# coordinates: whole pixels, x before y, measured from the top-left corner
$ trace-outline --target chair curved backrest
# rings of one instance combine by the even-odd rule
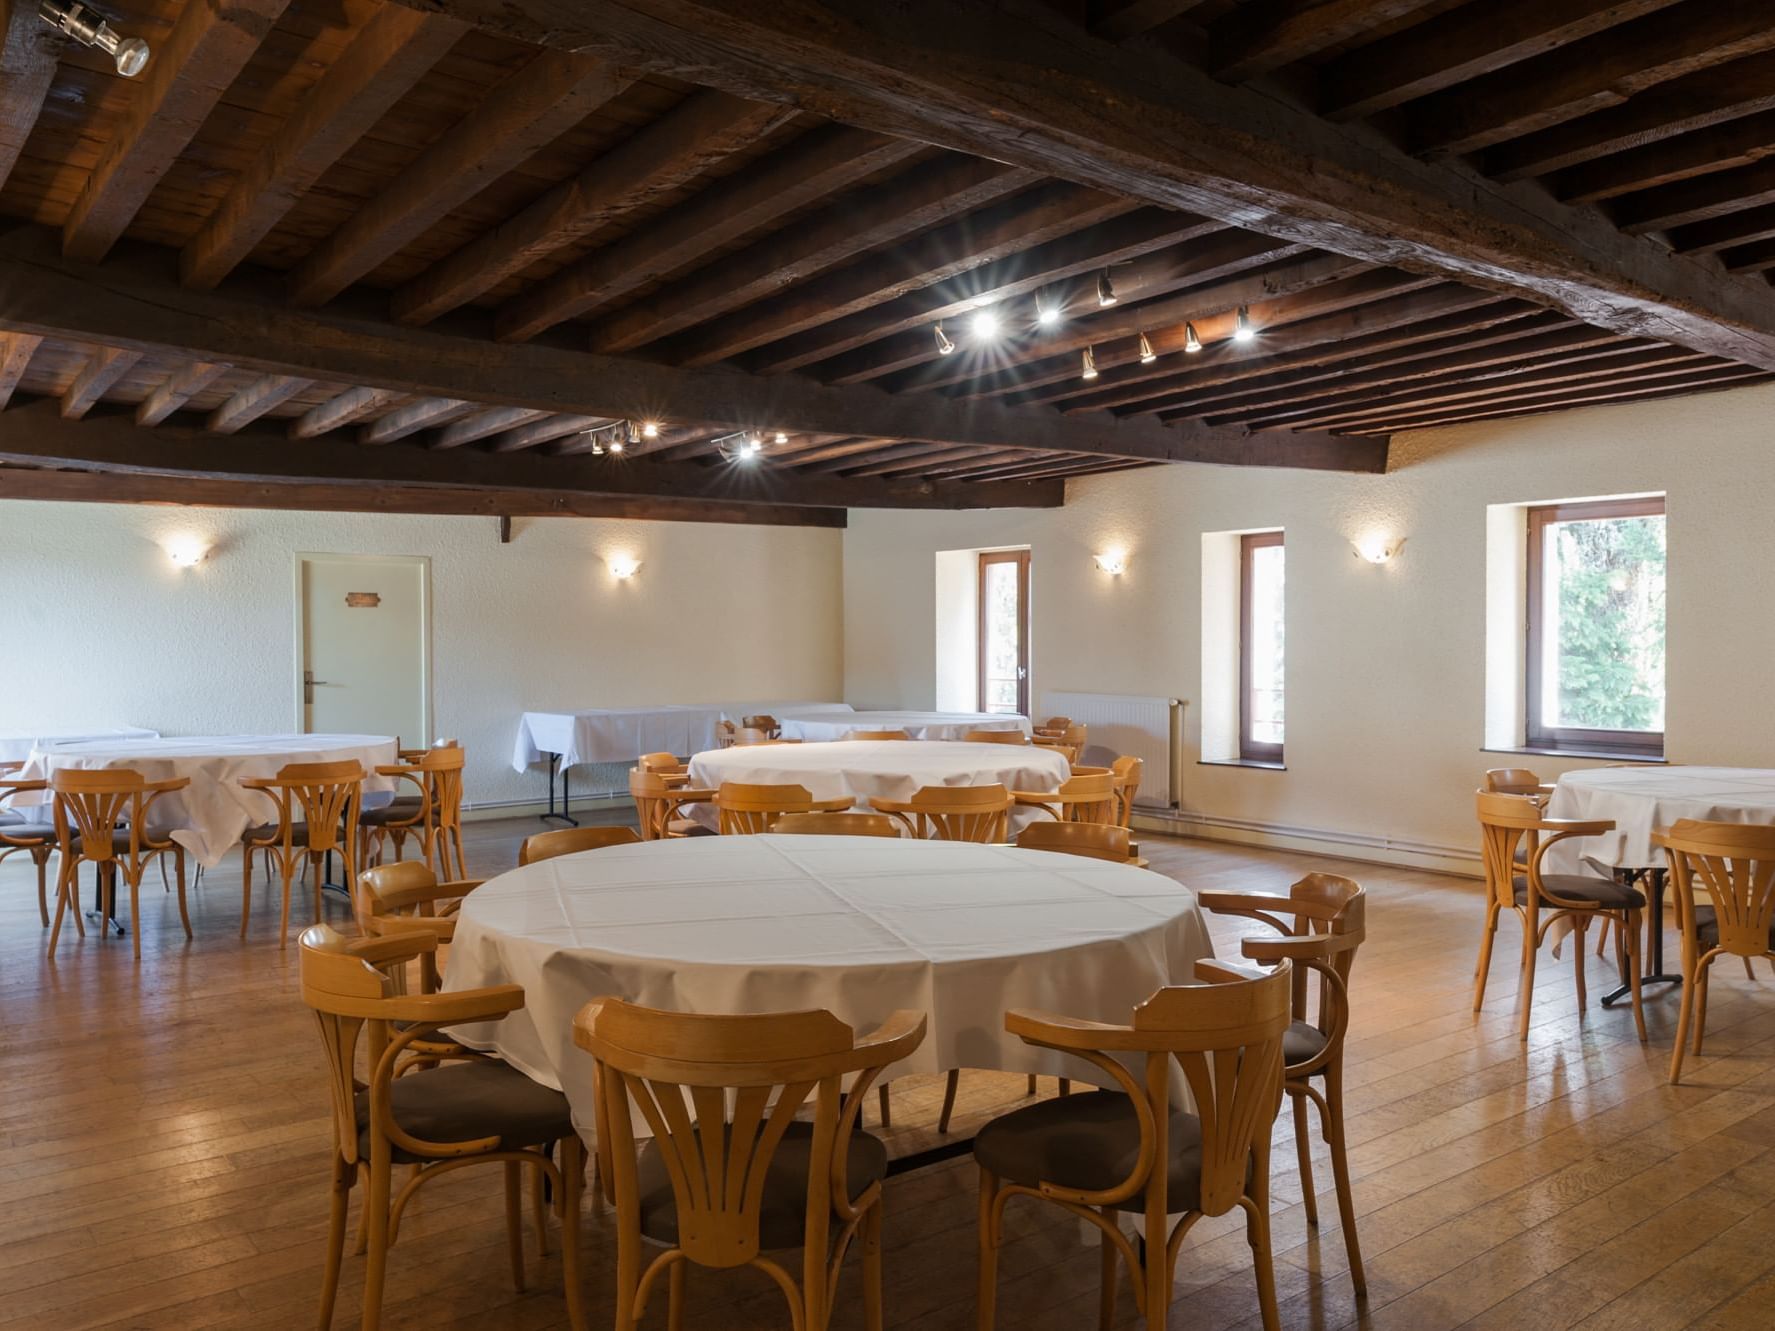
[[[1477,791],[1475,798],[1482,837],[1482,856],[1488,892],[1499,909],[1515,909],[1515,877],[1522,871],[1531,890],[1528,899],[1532,910],[1545,902],[1557,910],[1583,913],[1598,910],[1598,902],[1565,899],[1550,891],[1543,880],[1541,867],[1546,854],[1556,843],[1573,837],[1596,836],[1615,828],[1611,820],[1548,819],[1534,796]],[[1526,847],[1526,855],[1518,856],[1519,847]]]
[[[684,773],[688,766],[674,754],[667,752],[656,752],[641,755],[637,764],[641,770],[663,775]]]
[[[466,752],[457,740],[439,740],[410,764],[378,768],[378,773],[413,782],[420,789],[421,815],[413,824],[421,839],[424,856],[443,876],[457,879],[467,877],[461,833],[461,813]]]
[[[624,826],[576,827],[549,830],[531,835],[520,846],[518,861],[520,867],[555,857],[600,849],[616,845],[639,843],[643,839],[634,829]]]
[[[779,730],[780,724],[776,718],[768,714],[755,714],[742,717],[740,723],[743,728],[759,730],[769,737],[774,737]]]
[[[356,759],[333,762],[284,764],[273,778],[242,780],[241,785],[270,799],[276,807],[275,829],[268,837],[248,843],[249,850],[270,849],[284,856],[341,851],[348,865],[356,863],[355,842],[365,770]],[[295,845],[294,827],[299,823],[305,826],[305,845]]]
[[[1134,1009],[1129,1025],[1108,1025],[1016,1010],[1006,1013],[1005,1028],[1028,1043],[1076,1054],[1107,1074],[1136,1102],[1142,1143],[1129,1175],[1112,1193],[1088,1194],[1044,1181],[1042,1191],[1059,1199],[1101,1206],[1145,1194],[1147,1219],[1165,1223],[1168,1177],[1168,1134],[1159,1127],[1169,1121],[1170,1059],[1181,1067],[1201,1124],[1200,1212],[1212,1216],[1225,1213],[1246,1196],[1249,1181],[1266,1191],[1271,1130],[1280,1103],[1283,1077],[1282,1040],[1290,1021],[1293,970],[1287,962],[1268,972],[1217,962],[1199,961],[1194,969],[1200,985],[1164,987]],[[1114,1054],[1145,1054],[1144,1077],[1137,1080]]]
[[[730,721],[724,719],[717,722],[715,728],[715,734],[716,744],[718,748],[730,747],[734,744],[737,732],[735,725]]]
[[[1004,844],[1008,835],[1008,814],[1013,798],[1003,784],[993,783],[977,786],[924,786],[908,801],[871,800],[872,807],[897,818],[916,838],[994,844]]]
[[[1018,834],[1016,841],[1018,848],[1040,850],[1088,857],[1125,864],[1133,858],[1128,830],[1116,825],[1046,820],[1039,820],[1031,823]]]
[[[864,730],[858,729],[849,731],[845,735],[846,740],[861,741],[910,741],[910,735],[903,729]]]
[[[862,1214],[879,1198],[879,1182],[856,1194],[847,1179],[849,1144],[865,1095],[883,1069],[909,1055],[924,1039],[925,1016],[915,1012],[895,1012],[879,1031],[858,1041],[850,1027],[826,1010],[737,1015],[671,1013],[605,997],[588,1003],[574,1020],[574,1040],[598,1061],[597,1137],[601,1163],[611,1177],[618,1216],[634,1217],[639,1209],[634,1111],[638,1110],[666,1163],[676,1209],[678,1252],[702,1265],[721,1268],[761,1263],[762,1200],[767,1172],[793,1120],[812,1101],[812,1136],[807,1181],[805,1269],[823,1284],[829,1226],[836,1220],[840,1233],[833,1247],[841,1254]],[[808,1288],[803,1296],[823,1303],[823,1292]],[[778,1285],[790,1278],[777,1267]]]
[[[1130,827],[1132,811],[1144,774],[1144,760],[1131,754],[1115,758],[1110,769],[1115,779],[1115,796],[1117,812],[1117,822],[1124,828]]]
[[[834,812],[816,811],[784,814],[772,825],[771,831],[778,834],[863,836],[897,838],[901,836],[900,826],[888,815],[877,813]]]
[[[174,845],[170,838],[156,838],[146,830],[147,813],[161,795],[189,786],[189,777],[149,782],[136,770],[124,768],[59,769],[51,773],[48,784],[54,795],[53,816],[62,855],[72,858],[72,839],[81,839],[80,859],[104,864],[120,859],[112,833],[121,824],[127,824],[129,835],[125,864],[126,872],[137,872],[146,852],[149,856]]]
[[[439,881],[430,867],[418,859],[374,866],[358,874],[357,915],[365,936],[377,937],[412,931],[425,931],[442,943],[452,942],[461,901],[481,884],[481,880]],[[420,955],[421,992],[432,993],[441,988],[435,953],[429,952]],[[390,972],[397,991],[405,992],[405,969]]]
[[[1030,741],[1020,729],[974,729],[964,733],[962,737],[963,742],[1027,745]]]
[[[799,784],[765,784],[722,782],[715,797],[719,830],[724,835],[762,834],[771,830],[773,824],[784,814],[813,811],[814,801],[807,789]]]
[[[1775,827],[1684,819],[1655,834],[1655,841],[1667,851],[1685,938],[1693,932],[1697,886],[1704,889],[1714,910],[1718,951],[1744,957],[1760,957],[1771,953],[1771,930],[1775,925]]]
[[[636,806],[639,831],[643,840],[667,839],[675,834],[671,830],[672,822],[681,817],[685,805],[713,800],[714,792],[704,789],[693,789],[674,782],[661,774],[636,768],[629,772],[629,790]]]
[[[1036,802],[1048,810],[1060,821],[1095,823],[1114,825],[1118,824],[1115,779],[1113,772],[1068,777],[1053,793],[1041,793]]]
[[[1044,721],[1032,728],[1037,732],[1061,735],[1074,723],[1070,717],[1062,716],[1050,716]]]

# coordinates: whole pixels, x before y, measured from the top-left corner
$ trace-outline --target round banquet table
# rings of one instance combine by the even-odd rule
[[[923,786],[1005,785],[1009,790],[1052,791],[1071,774],[1070,763],[1058,750],[1045,746],[943,741],[841,741],[824,743],[745,745],[693,754],[688,767],[690,786],[716,790],[724,782],[802,785],[816,801],[854,796],[860,806],[873,797],[907,801]],[[712,804],[688,805],[687,814],[711,828],[718,818]],[[1011,813],[1013,829],[1047,814],[1016,806]]]
[[[1214,954],[1193,892],[1164,875],[1127,865],[1010,847],[906,839],[762,835],[679,839],[616,846],[543,861],[491,879],[464,899],[444,980],[450,991],[513,982],[525,987],[526,1005],[500,1022],[456,1029],[468,1040],[491,1048],[534,1079],[566,1092],[583,1131],[593,1123],[592,1060],[572,1043],[572,1019],[586,1000],[610,995],[669,1010],[711,1014],[828,1008],[861,1035],[899,1008],[926,1012],[930,1034],[893,1075],[974,1068],[1090,1079],[1088,1064],[1024,1044],[1003,1029],[1008,1008],[1042,1008],[1090,1019],[1127,1022],[1133,1007],[1164,985],[1194,981],[1194,963]]]
[[[1019,730],[1025,735],[1032,733],[1029,719],[1019,715],[922,711],[885,711],[802,712],[780,717],[779,730],[782,738],[809,741],[840,741],[856,730],[905,730],[912,740],[955,741],[974,730]]]
[[[1603,867],[1660,868],[1666,864],[1664,852],[1651,843],[1651,832],[1685,818],[1747,824],[1775,824],[1775,770],[1723,767],[1649,765],[1572,771],[1561,776],[1548,802],[1549,818],[1615,821],[1615,830],[1595,837],[1573,838],[1551,847],[1546,858],[1548,872],[1581,873],[1580,859]]]
[[[19,776],[44,779],[60,769],[132,768],[150,782],[189,776],[191,785],[159,798],[150,812],[155,829],[164,828],[206,868],[214,868],[248,828],[275,819],[276,807],[267,795],[242,788],[240,778],[273,777],[284,764],[357,760],[369,775],[364,782],[367,803],[385,802],[396,778],[375,775],[375,767],[398,763],[397,740],[392,736],[337,734],[289,734],[95,740],[45,745],[34,750]],[[45,802],[47,791],[35,797]]]

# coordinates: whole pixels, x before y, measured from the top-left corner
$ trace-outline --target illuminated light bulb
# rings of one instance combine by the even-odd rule
[[[1117,549],[1096,554],[1093,557],[1097,567],[1103,572],[1111,576],[1119,576],[1126,570],[1126,553]]]
[[[1051,327],[1059,322],[1061,316],[1058,306],[1045,304],[1038,298],[1036,305],[1038,326]]]
[[[1086,347],[1082,354],[1082,378],[1088,380],[1094,379],[1098,376],[1093,347]]]
[[[984,341],[991,340],[997,337],[1000,331],[1000,321],[998,315],[993,310],[981,310],[972,317],[971,330],[975,338]]]
[[[944,331],[940,321],[935,327],[935,338],[937,349],[940,355],[948,356],[955,350],[954,344]]]
[[[1153,347],[1147,334],[1143,330],[1139,338],[1139,361],[1143,364],[1149,364],[1157,360],[1157,354]]]
[[[1097,297],[1099,306],[1106,308],[1117,303],[1118,298],[1114,290],[1110,277],[1109,271],[1106,267],[1101,273],[1097,283]]]
[[[208,550],[199,538],[192,536],[175,537],[166,544],[165,550],[169,559],[175,567],[186,568],[194,567],[201,562]]]
[[[1255,330],[1250,326],[1248,308],[1242,305],[1237,311],[1235,332],[1231,335],[1234,342],[1243,344],[1251,342],[1256,336]]]
[[[611,575],[618,580],[625,580],[631,578],[638,571],[642,561],[630,555],[611,555],[606,561]]]
[[[619,439],[615,439],[610,443],[608,451],[613,454],[620,454],[624,452],[625,446],[624,442]]]
[[[641,432],[644,438],[652,439],[658,437],[659,433],[659,426],[657,422],[649,420],[643,423]]]
[[[788,440],[787,433],[779,431],[774,434],[774,442],[779,445],[787,444]]]
[[[1201,341],[1192,322],[1186,322],[1186,340],[1184,349],[1187,354],[1199,353],[1203,348]]]

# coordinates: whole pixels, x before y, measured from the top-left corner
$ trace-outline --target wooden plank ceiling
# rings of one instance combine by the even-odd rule
[[[26,0],[0,0],[0,494],[167,499],[169,478],[202,479],[205,502],[278,493],[311,505],[839,521],[846,506],[1056,505],[1068,478],[1175,461],[1379,471],[1395,431],[1733,386],[1775,378],[1775,31],[1764,4],[1705,0],[947,0],[885,7],[856,0],[230,0],[113,0],[113,26],[152,42],[153,60],[135,80],[49,30]]]

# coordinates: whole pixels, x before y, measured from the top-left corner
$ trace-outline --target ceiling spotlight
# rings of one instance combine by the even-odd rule
[[[1094,347],[1087,346],[1082,352],[1082,378],[1088,380],[1095,379],[1098,375],[1094,352]]]
[[[940,355],[949,355],[955,350],[954,344],[944,331],[940,321],[935,326],[935,338],[937,349]]]
[[[1097,298],[1099,306],[1107,308],[1117,303],[1118,298],[1111,282],[1109,271],[1107,268],[1101,272],[1097,282]]]
[[[649,420],[642,423],[641,432],[643,437],[649,439],[657,438],[659,434],[659,426],[657,422]]]
[[[972,333],[976,339],[984,341],[996,338],[1000,331],[1000,321],[997,314],[990,310],[981,310],[973,316],[971,323]]]
[[[1186,338],[1184,350],[1190,354],[1199,353],[1203,348],[1197,332],[1192,322],[1186,322]]]
[[[788,440],[787,434],[782,431],[777,431],[774,436],[774,442],[779,445],[787,444]]]
[[[1047,304],[1038,296],[1036,300],[1037,322],[1039,326],[1050,327],[1058,323],[1061,317],[1058,306]]]
[[[608,451],[613,454],[623,454],[626,444],[619,438],[612,440],[609,446]]]
[[[590,451],[595,456],[603,456],[605,452],[603,445],[594,438]]]
[[[1242,306],[1237,311],[1235,331],[1232,336],[1234,341],[1238,343],[1249,343],[1255,338],[1256,334],[1250,324],[1248,307]]]
[[[1139,361],[1143,364],[1149,364],[1157,360],[1157,354],[1153,347],[1147,334],[1143,330],[1139,337]]]
[[[118,73],[125,77],[133,77],[146,67],[150,54],[150,46],[139,37],[122,38],[101,16],[79,3],[68,3],[64,0],[39,0],[38,13],[43,20],[85,45],[101,49],[112,57]]]

